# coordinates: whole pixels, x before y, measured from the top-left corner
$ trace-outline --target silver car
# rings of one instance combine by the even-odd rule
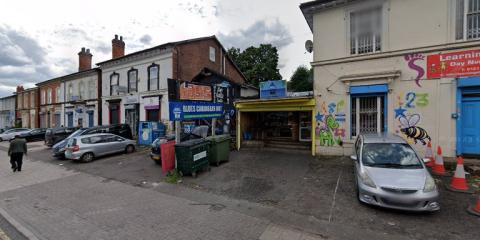
[[[65,158],[75,160],[80,160],[84,162],[89,162],[98,157],[111,154],[124,152],[127,153],[131,153],[135,151],[135,141],[118,136],[113,134],[104,133],[102,134],[95,134],[79,136],[70,138],[68,141],[65,153]]]
[[[9,141],[13,139],[16,135],[20,135],[24,133],[27,133],[32,130],[31,129],[25,128],[15,128],[7,130],[0,134],[0,142],[3,141]]]
[[[424,165],[427,159],[422,160],[410,145],[402,138],[396,135],[388,134],[365,134],[357,137],[355,144],[355,154],[350,157],[354,160],[358,200],[364,203],[401,210],[418,211],[436,211],[440,209],[439,198],[439,194],[434,180]]]

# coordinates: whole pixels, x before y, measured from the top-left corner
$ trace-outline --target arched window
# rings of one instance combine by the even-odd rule
[[[52,89],[50,88],[48,88],[47,93],[47,104],[51,104],[52,102]]]
[[[72,100],[73,94],[73,84],[71,83],[69,83],[68,89],[67,94],[68,92],[68,101],[72,101],[73,99]]]
[[[154,63],[148,67],[148,91],[157,90],[159,89],[159,65]]]
[[[128,71],[128,93],[138,92],[138,70],[133,68],[132,69]]]
[[[110,95],[118,95],[118,91],[117,91],[115,91],[115,87],[118,90],[119,82],[119,74],[114,72],[110,76]]]

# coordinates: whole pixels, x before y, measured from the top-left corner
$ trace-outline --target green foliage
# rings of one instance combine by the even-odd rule
[[[293,92],[297,92],[312,91],[313,89],[313,68],[309,69],[305,66],[302,65],[297,68],[291,78],[288,82],[288,91]]]
[[[175,169],[167,173],[166,181],[167,183],[176,184],[182,181],[182,176],[177,169]]]
[[[233,47],[228,50],[228,54],[243,73],[247,80],[247,82],[257,87],[259,86],[259,82],[269,80],[278,80],[283,79],[281,75],[278,68],[278,63],[279,57],[277,48],[269,44],[262,44],[258,47],[252,46],[242,51],[238,48]]]

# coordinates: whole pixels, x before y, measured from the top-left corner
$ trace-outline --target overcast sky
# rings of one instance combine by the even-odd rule
[[[84,0],[53,0],[31,1],[16,0],[3,2],[0,20],[0,96],[10,95],[18,84],[31,88],[35,83],[78,71],[78,53],[82,47],[90,48],[93,54],[93,63],[111,59],[111,40],[115,34],[123,35],[126,46],[126,54],[171,41],[175,41],[215,34],[226,48],[233,46],[243,49],[250,46],[262,43],[271,43],[279,49],[280,59],[280,70],[284,79],[289,79],[295,68],[300,65],[308,65],[312,58],[311,54],[305,53],[304,42],[313,37],[299,9],[300,0],[240,0],[189,0],[185,1],[163,0],[112,1]]]

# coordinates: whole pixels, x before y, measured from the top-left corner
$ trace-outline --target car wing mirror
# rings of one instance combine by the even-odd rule
[[[351,155],[350,158],[355,161],[357,161],[358,160],[356,155]]]
[[[422,159],[424,163],[428,163],[432,161],[431,160],[430,158],[424,158]]]

